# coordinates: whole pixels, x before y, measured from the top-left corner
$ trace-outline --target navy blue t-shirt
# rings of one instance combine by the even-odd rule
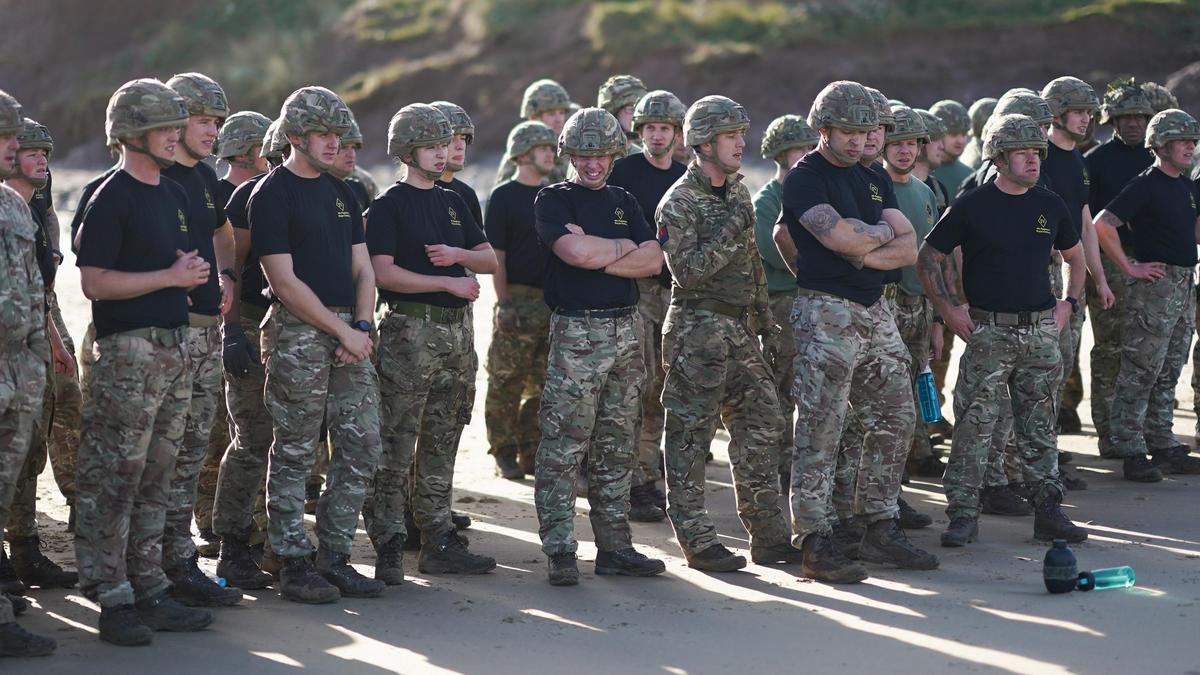
[[[948,256],[960,245],[963,253],[963,288],[970,307],[996,312],[1040,311],[1054,307],[1055,301],[1046,270],[1050,263],[1052,249],[1067,250],[1079,243],[1079,236],[1071,222],[1065,202],[1054,192],[1036,185],[1021,195],[1006,194],[991,181],[959,196],[926,238],[926,243]]]
[[[572,223],[582,228],[585,234],[608,239],[629,239],[639,245],[655,238],[655,231],[646,220],[636,199],[623,189],[607,185],[595,191],[573,182],[562,182],[541,188],[535,201],[535,218],[538,237],[548,251],[549,261],[544,285],[546,304],[554,310],[610,309],[636,305],[639,297],[636,281],[593,270],[580,269],[567,264],[554,254],[553,245],[561,237],[570,233],[564,225]]]
[[[82,189],[80,197],[77,203],[70,227],[71,240],[69,244],[72,252],[79,253],[74,241],[82,224],[87,205],[97,189],[119,169],[115,166],[92,178]]]
[[[248,202],[248,217],[252,238],[252,251],[257,259],[276,254],[291,254],[295,276],[309,287],[326,306],[357,306],[357,296],[353,274],[352,247],[365,242],[362,218],[351,190],[341,181],[325,172],[315,178],[304,178],[281,166],[271,171],[255,185]]]
[[[1197,263],[1196,231],[1198,186],[1185,174],[1172,178],[1159,169],[1151,167],[1132,179],[1105,208],[1123,222],[1131,224],[1134,254],[1139,262],[1160,262],[1172,265],[1190,267]]]
[[[687,172],[687,165],[673,160],[668,169],[660,169],[651,164],[642,152],[616,160],[608,180],[609,185],[624,188],[638,200],[644,214],[651,218],[656,214],[659,203],[672,185]],[[670,287],[672,279],[668,268],[665,264],[657,278],[663,286]],[[726,189],[724,185],[719,188],[714,188],[714,192]],[[723,199],[725,195],[718,195]]]
[[[481,227],[484,221],[482,209],[476,193],[472,187],[456,177],[449,182],[444,182],[439,179],[435,184],[440,187],[447,189],[457,194],[463,201],[466,205],[475,223]]]
[[[46,202],[38,199],[38,191],[35,191],[28,204],[32,216],[37,229],[35,243],[35,257],[45,285],[48,289],[53,285],[56,275],[57,266],[53,248],[50,242],[47,218],[47,209]]]
[[[1143,146],[1129,146],[1115,136],[1090,150],[1084,157],[1091,181],[1089,197],[1089,203],[1093,217],[1107,206],[1133,178],[1149,168],[1154,162],[1154,157],[1151,151]],[[1132,246],[1134,242],[1132,229],[1127,225],[1117,229],[1123,246]]]
[[[271,299],[266,291],[267,284],[256,254],[251,246],[240,273],[240,301],[266,309]],[[268,174],[263,173],[252,177],[234,189],[225,206],[226,214],[232,226],[249,232],[250,228],[247,209],[249,199],[256,184]]]
[[[169,179],[163,177],[158,185],[145,184],[124,171],[115,171],[93,194],[81,219],[81,239],[76,266],[130,272],[150,272],[168,268],[176,261],[176,250],[189,250],[188,197],[183,187]],[[188,324],[187,290],[180,286],[160,289],[131,299],[92,301],[92,310],[97,338],[120,332],[150,327],[175,328]]]
[[[832,294],[866,306],[872,305],[879,300],[888,277],[886,272],[868,268],[858,269],[822,244],[800,223],[799,218],[815,205],[828,204],[843,218],[854,218],[873,225],[880,222],[884,208],[899,208],[889,179],[886,190],[878,184],[869,170],[858,164],[848,167],[836,167],[818,152],[811,152],[795,164],[786,176],[783,184],[781,221],[786,225],[798,251],[796,263],[798,287]]]
[[[1047,159],[1042,162],[1042,172],[1047,175],[1053,191],[1063,199],[1067,206],[1071,216],[1071,221],[1077,232],[1082,232],[1082,210],[1089,202],[1090,179],[1081,153],[1077,150],[1064,151],[1053,143],[1049,143]]]
[[[198,250],[200,257],[209,263],[211,268],[208,280],[190,291],[191,312],[213,316],[220,312],[221,295],[218,282],[219,270],[216,259],[213,239],[215,231],[226,222],[224,202],[219,200],[218,179],[214,170],[202,161],[190,167],[177,163],[162,171],[163,175],[180,184],[187,193],[190,207],[188,221],[190,245],[187,250]]]
[[[394,264],[408,271],[429,276],[466,277],[468,272],[461,264],[439,267],[431,263],[424,246],[442,244],[470,250],[488,241],[462,199],[454,191],[435,185],[427,190],[398,181],[373,201],[367,213],[367,245],[372,256],[379,255],[392,256]],[[447,292],[401,293],[380,287],[380,296],[387,301],[414,302],[443,307],[465,307],[469,301]]]
[[[487,237],[494,248],[505,253],[505,269],[508,282],[539,288],[543,287],[548,252],[538,239],[535,229],[534,202],[542,186],[529,186],[512,179],[496,187],[489,197],[485,218],[485,229]]]
[[[868,191],[864,192],[862,199],[864,210],[870,206],[865,202],[878,194],[885,195],[885,201],[889,199],[898,205],[895,196],[895,191],[893,182],[882,163],[876,162],[867,167],[866,177],[869,182]],[[889,270],[883,270],[885,284],[898,283],[903,276],[900,268]]]

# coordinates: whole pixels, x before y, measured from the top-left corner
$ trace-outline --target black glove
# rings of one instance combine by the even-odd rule
[[[225,371],[235,378],[247,375],[252,363],[259,361],[258,348],[250,342],[239,324],[226,324],[223,328],[223,360]]]

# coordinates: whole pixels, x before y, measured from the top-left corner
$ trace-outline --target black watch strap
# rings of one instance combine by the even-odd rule
[[[351,323],[352,327],[358,330],[369,333],[372,329],[372,325],[366,320],[361,320],[361,319]]]
[[[232,268],[225,268],[220,271],[220,274],[225,276],[235,283],[238,282],[238,278],[235,272]]]

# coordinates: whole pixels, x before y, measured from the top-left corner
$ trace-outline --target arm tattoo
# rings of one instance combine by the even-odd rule
[[[1123,222],[1109,211],[1103,210],[1096,218],[1115,229],[1120,228],[1123,224]]]
[[[828,204],[819,204],[811,208],[800,217],[799,221],[811,234],[819,240],[824,240],[835,228],[840,217],[834,208]]]
[[[925,279],[930,289],[937,298],[951,306],[959,305],[957,294],[950,290],[946,282],[947,268],[953,269],[955,267],[951,257],[926,245],[920,252],[918,259],[918,267],[921,277]],[[954,271],[948,272],[953,277]]]
[[[881,221],[875,225],[869,225],[864,222],[856,220],[851,220],[855,225],[854,233],[864,235],[876,241],[881,246],[891,241],[895,238],[895,232],[886,221]]]

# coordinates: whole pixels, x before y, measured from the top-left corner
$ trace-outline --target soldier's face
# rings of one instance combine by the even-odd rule
[[[889,168],[900,174],[905,174],[911,171],[916,161],[917,156],[920,151],[920,142],[915,138],[887,143],[884,158]]]
[[[1164,147],[1156,149],[1156,153],[1164,162],[1168,163],[1181,172],[1188,172],[1191,168],[1196,145],[1195,140],[1174,140],[1167,143]]]
[[[863,131],[851,131],[835,128],[828,128],[823,130],[823,138],[834,157],[847,166],[857,162],[863,153],[866,142],[867,132]]]
[[[247,159],[253,163],[255,169],[260,172],[265,172],[269,170],[269,163],[266,158],[261,155],[263,145],[259,144],[252,147],[247,155]]]
[[[661,157],[671,152],[676,135],[676,127],[670,124],[660,123],[646,123],[641,126],[640,137],[645,148],[652,156]]]
[[[17,151],[17,169],[19,174],[27,179],[37,187],[44,185],[47,177],[48,169],[48,157],[45,149],[27,149]]]
[[[958,158],[962,154],[965,149],[967,141],[967,134],[954,134],[948,133],[943,137],[944,157],[943,161],[952,161]]]
[[[413,156],[414,163],[421,169],[428,172],[441,173],[445,171],[447,165],[448,151],[448,144],[441,144],[432,146],[414,149]]]
[[[357,151],[356,143],[340,145],[336,159],[333,164],[332,172],[339,177],[349,176],[353,171],[356,165]]]
[[[566,109],[544,111],[541,115],[536,115],[531,119],[544,123],[557,135],[561,134],[562,129],[568,116]]]
[[[190,150],[195,154],[204,157],[211,155],[214,143],[219,127],[219,121],[217,117],[204,115],[193,115],[188,118],[184,140]]]
[[[626,105],[618,110],[616,116],[623,130],[627,132],[631,131],[634,111],[634,105]]]
[[[805,156],[812,151],[815,146],[806,146],[808,147],[791,148],[782,153],[781,158],[782,166],[789,168],[793,166]]]
[[[1040,173],[1041,156],[1038,150],[1030,148],[1009,151],[998,157],[996,163],[999,168],[1004,171],[1016,182],[1026,187],[1031,187],[1037,183]]]
[[[716,135],[711,143],[713,156],[717,158],[724,169],[728,172],[741,169],[745,144],[745,130],[734,130],[736,131],[723,132]]]
[[[944,149],[944,138],[938,138],[937,140],[933,140],[925,145],[919,157],[925,161],[932,169],[941,166],[945,156]]]
[[[307,134],[305,138],[307,145],[307,153],[325,167],[331,167],[336,160],[340,147],[340,135],[327,131],[322,132],[312,131]]]
[[[1128,145],[1138,147],[1144,142],[1146,128],[1148,124],[1148,117],[1143,115],[1123,115],[1117,116],[1114,120],[1114,129],[1116,134],[1122,141]]]
[[[578,184],[591,189],[598,189],[604,186],[610,171],[613,160],[613,156],[603,156],[601,157],[572,157],[571,162],[578,176]]]
[[[556,150],[555,146],[543,145],[533,148],[527,155],[528,159],[543,176],[547,175],[552,172],[555,166]]]
[[[859,160],[867,163],[872,162],[878,157],[883,147],[885,135],[884,127],[880,126],[871,131],[867,132]]]
[[[4,177],[12,174],[15,170],[18,145],[16,134],[0,134],[0,177]]]
[[[462,134],[454,134],[448,147],[447,167],[452,171],[461,171],[465,166],[467,151],[467,144],[466,136]]]
[[[1080,110],[1066,111],[1061,117],[1060,122],[1065,130],[1078,140],[1083,138],[1086,134],[1092,117],[1088,111]]]
[[[146,133],[145,138],[147,152],[154,157],[168,162],[173,160],[182,131],[179,127],[153,129]]]

